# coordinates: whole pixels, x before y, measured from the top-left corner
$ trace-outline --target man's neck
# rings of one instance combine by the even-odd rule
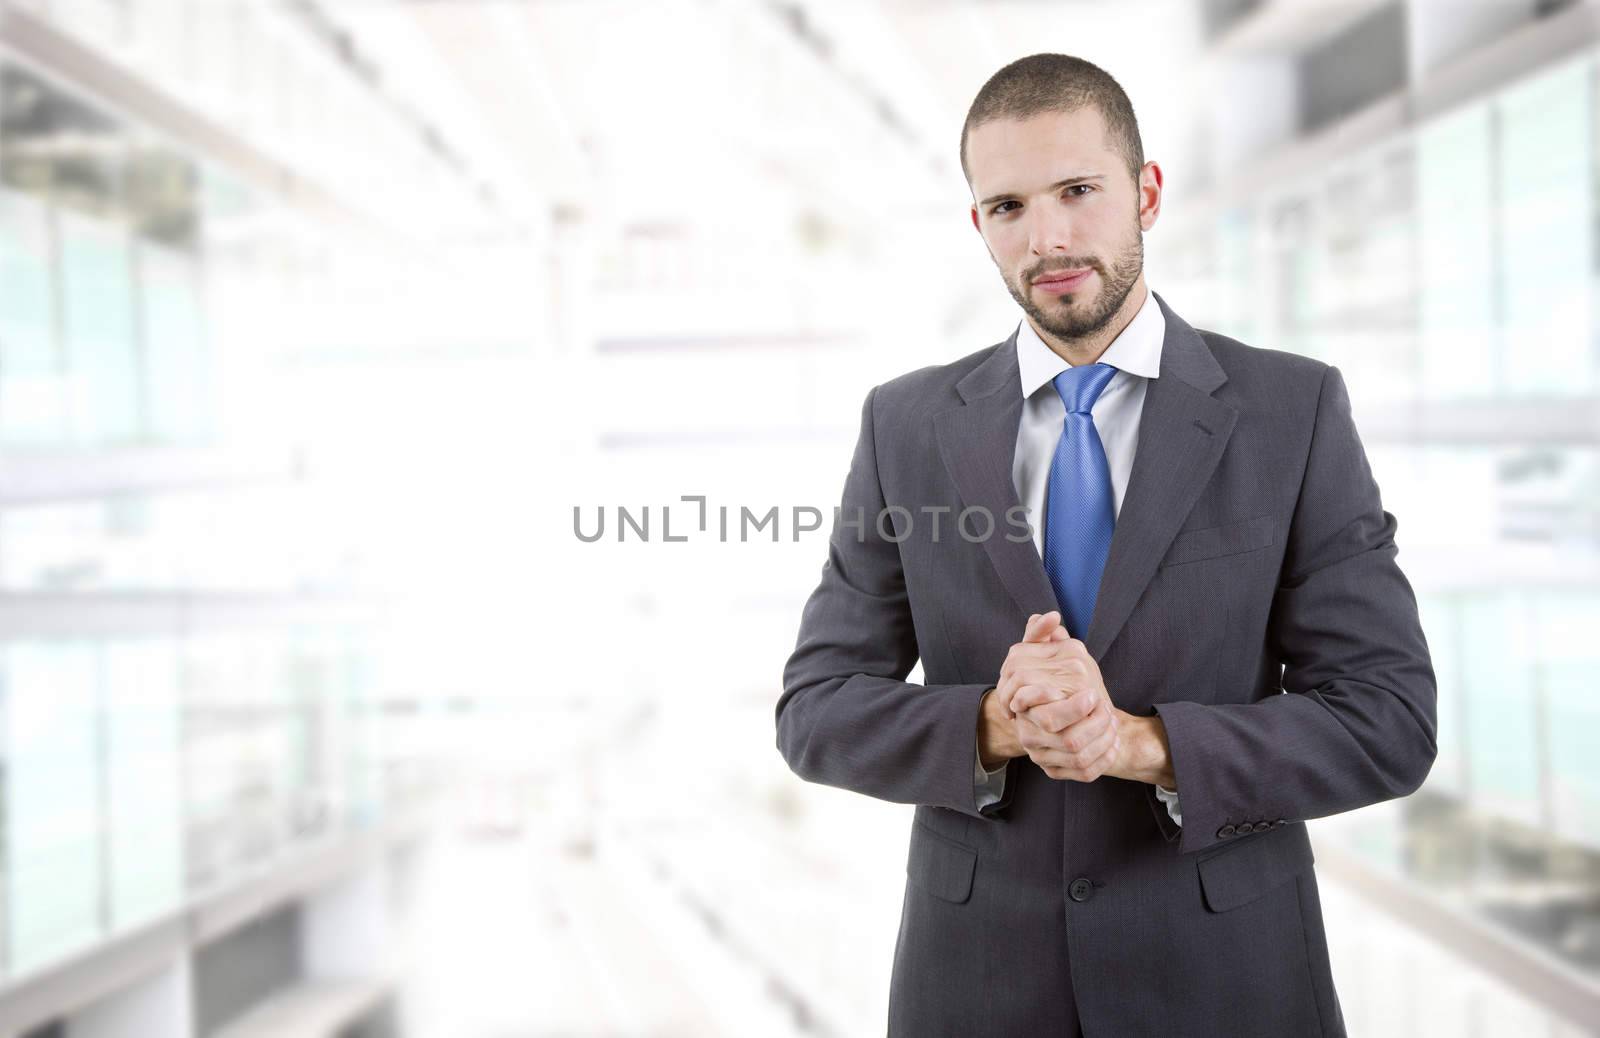
[[[1024,317],[1039,337],[1051,350],[1074,366],[1095,363],[1110,345],[1132,321],[1146,301],[1148,290],[1142,273],[1119,309],[1100,331],[1080,339],[1064,339],[1050,334],[1040,329],[1025,314]]]

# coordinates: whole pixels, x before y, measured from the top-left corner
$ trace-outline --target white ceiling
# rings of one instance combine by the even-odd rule
[[[808,209],[879,222],[966,206],[969,198],[956,161],[960,127],[970,100],[987,77],[1011,59],[1046,49],[1077,54],[1106,66],[1128,90],[1139,114],[1148,157],[1164,162],[1170,186],[1193,140],[1198,14],[1187,0],[1039,3],[800,0],[790,3],[711,0],[320,0],[319,5],[383,72],[385,85],[425,114],[493,187],[502,213],[535,222],[557,209],[576,210],[603,224],[701,221],[746,227]]]

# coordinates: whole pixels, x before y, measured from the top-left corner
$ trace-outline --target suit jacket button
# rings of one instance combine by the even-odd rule
[[[1273,826],[1282,826],[1287,824],[1287,821],[1283,819],[1278,819],[1273,822]]]
[[[1253,823],[1247,822],[1237,824],[1236,829],[1236,833],[1241,834],[1249,834],[1253,832],[1255,827],[1254,827]]]
[[[1224,824],[1217,832],[1218,837],[1230,837],[1237,831],[1235,826],[1231,824]]]
[[[1075,902],[1085,902],[1093,897],[1094,891],[1092,882],[1088,878],[1079,877],[1072,882],[1069,887],[1069,895]]]

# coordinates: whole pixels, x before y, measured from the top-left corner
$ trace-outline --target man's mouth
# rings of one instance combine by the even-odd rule
[[[1033,281],[1034,286],[1047,293],[1060,294],[1071,291],[1082,285],[1093,272],[1093,268],[1083,268],[1078,270],[1068,271],[1053,271],[1043,275]]]

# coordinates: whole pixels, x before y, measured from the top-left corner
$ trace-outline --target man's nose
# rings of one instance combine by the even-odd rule
[[[1032,253],[1039,256],[1070,251],[1073,245],[1073,230],[1071,218],[1067,213],[1047,211],[1029,214],[1029,246]]]

